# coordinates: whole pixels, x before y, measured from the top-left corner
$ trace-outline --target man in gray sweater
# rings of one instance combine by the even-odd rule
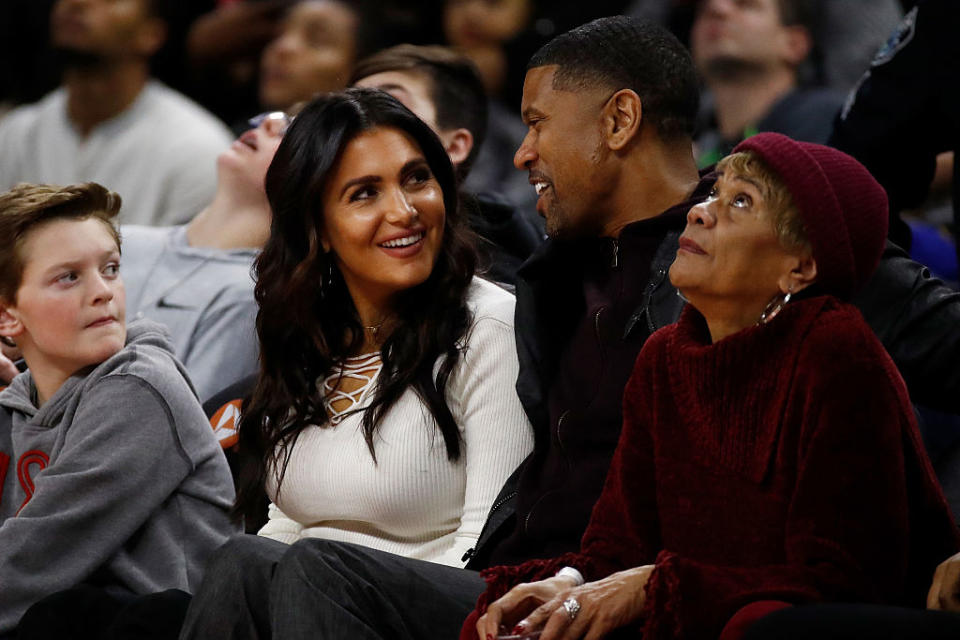
[[[93,585],[118,602],[133,596],[169,589],[193,590],[198,584],[207,555],[235,531],[228,517],[234,494],[230,473],[219,445],[161,327],[147,320],[125,326],[124,289],[119,273],[119,239],[111,221],[119,208],[119,196],[93,183],[65,188],[23,184],[0,196],[0,339],[21,349],[29,369],[0,394],[0,636],[14,630],[27,608],[49,595],[80,584]]]

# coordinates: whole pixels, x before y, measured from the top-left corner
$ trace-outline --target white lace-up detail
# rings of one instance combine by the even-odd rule
[[[323,379],[324,403],[331,425],[337,425],[352,411],[360,407],[383,365],[379,352],[374,352],[346,359],[341,368]],[[356,389],[344,391],[336,387],[345,380],[354,380],[362,382]],[[335,408],[334,403],[338,404],[346,402],[341,411]]]

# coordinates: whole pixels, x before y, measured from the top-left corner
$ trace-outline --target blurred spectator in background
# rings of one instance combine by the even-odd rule
[[[393,95],[438,134],[461,181],[467,178],[485,136],[487,125],[487,104],[483,86],[475,66],[468,58],[445,47],[400,45],[379,52],[359,62],[354,70],[350,85],[377,88]],[[520,214],[498,196],[495,185],[484,185],[493,187],[493,192],[481,192],[474,195],[460,194],[471,227],[481,238],[479,248],[487,270],[486,276],[498,282],[513,286],[517,267],[538,247],[542,238],[538,225],[530,218]]]
[[[259,61],[264,47],[277,35],[284,12],[290,5],[290,0],[220,0],[191,24],[185,36],[183,55],[188,65],[192,95],[226,122],[235,122],[254,113],[258,107],[257,86]]]
[[[938,268],[941,276],[957,281],[956,233],[960,219],[960,196],[957,192],[958,168],[953,159],[960,135],[960,43],[955,32],[960,20],[960,4],[953,0],[923,0],[906,15],[900,26],[881,49],[842,111],[830,143],[858,158],[886,189],[890,202],[890,236],[893,241],[910,250],[916,259]],[[949,239],[942,239],[918,223],[915,234],[899,216],[903,210],[922,206],[934,183],[949,192],[952,183],[952,214],[930,222],[944,222],[953,227],[953,248]]]
[[[488,94],[499,97],[504,85],[508,71],[508,61],[504,45],[518,36],[528,26],[534,9],[533,0],[498,0],[494,2],[487,0],[448,0],[445,4],[443,16],[445,35],[449,44],[470,58],[476,64]]]
[[[261,60],[261,72],[259,86],[259,99],[262,107],[269,109],[283,109],[297,102],[310,99],[315,93],[335,91],[346,87],[358,50],[358,32],[362,16],[349,4],[335,0],[305,0],[294,5],[285,16],[280,33],[265,47]]]
[[[186,225],[163,228],[125,226],[121,228],[124,244],[123,271],[127,292],[127,314],[130,319],[148,317],[167,326],[175,355],[184,365],[202,402],[239,380],[256,373],[259,350],[255,330],[257,307],[253,294],[254,283],[251,274],[254,259],[269,236],[272,217],[264,189],[265,174],[291,118],[284,112],[271,112],[250,120],[252,127],[217,157],[217,190],[212,202]]]
[[[490,100],[487,106],[488,122],[486,138],[479,150],[472,175],[466,187],[475,192],[497,192],[542,229],[542,224],[535,214],[536,194],[530,187],[525,176],[515,170],[510,160],[526,134],[526,129],[517,115],[518,110],[509,96],[508,79],[518,59],[527,60],[529,53],[511,59],[506,46],[528,27],[534,9],[533,0],[500,0],[493,2],[482,0],[445,0],[443,12],[444,35],[448,44],[471,60],[475,64]]]
[[[696,141],[699,166],[709,166],[728,154],[739,141],[759,131],[780,132],[796,140],[820,143],[826,142],[832,128],[832,122],[842,102],[842,94],[826,89],[800,86],[799,71],[813,49],[813,24],[816,17],[816,4],[811,0],[702,0],[698,7],[691,34],[691,50],[698,70],[708,90],[713,110]]]
[[[261,57],[266,46],[273,42],[272,72],[284,72],[278,53],[287,57],[289,65],[302,61],[299,71],[314,74],[319,83],[307,93],[301,86],[296,89],[304,100],[317,91],[344,87],[345,77],[330,77],[344,74],[343,65],[383,47],[401,42],[434,43],[441,39],[439,0],[422,0],[414,4],[408,0],[346,0],[327,2],[304,2],[304,7],[293,7],[298,0],[218,0],[216,8],[202,15],[192,26],[186,41],[186,56],[189,62],[194,96],[228,123],[240,123],[238,134],[251,115],[262,109],[289,107],[292,102],[284,98],[275,102],[261,101]],[[276,85],[278,81],[275,77],[269,84]]]
[[[62,86],[39,102],[16,109],[0,122],[0,189],[24,181],[66,184],[91,180],[105,184],[123,195],[124,205],[120,220],[126,223],[167,224],[188,219],[212,198],[215,184],[214,158],[232,140],[226,127],[194,103],[149,77],[149,59],[164,43],[166,26],[158,10],[160,0],[57,0],[51,14],[51,40],[62,52],[65,64]]]
[[[818,32],[816,39],[819,45],[816,55],[818,59],[820,81],[825,85],[841,91],[849,91],[857,82],[869,65],[874,53],[884,42],[903,16],[903,11],[899,0],[848,0],[840,3],[835,0],[819,0],[820,16]]]

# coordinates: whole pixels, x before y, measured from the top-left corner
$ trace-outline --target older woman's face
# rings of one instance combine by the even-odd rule
[[[359,298],[379,306],[394,294],[424,282],[430,275],[441,249],[445,219],[445,208],[442,189],[433,174],[422,151],[414,139],[400,129],[378,127],[360,134],[346,145],[326,184],[323,197],[324,221],[322,239],[325,250],[334,252],[337,264],[356,303]]]
[[[739,304],[747,309],[762,308],[780,292],[780,284],[795,266],[797,258],[782,247],[775,234],[772,216],[756,184],[740,176],[728,173],[721,175],[707,200],[689,211],[676,258],[669,272],[671,282],[702,312],[714,302]]]

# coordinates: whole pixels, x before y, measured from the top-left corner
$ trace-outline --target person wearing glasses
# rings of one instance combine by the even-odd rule
[[[286,112],[275,111],[250,119],[251,127],[217,157],[217,186],[212,202],[186,224],[170,227],[122,226],[121,231],[124,241],[123,265],[127,291],[127,314],[130,319],[147,317],[168,327],[176,356],[183,362],[202,402],[215,393],[256,372],[258,345],[254,327],[256,308],[250,271],[254,260],[270,233],[271,213],[264,190],[264,176],[291,118]]]

